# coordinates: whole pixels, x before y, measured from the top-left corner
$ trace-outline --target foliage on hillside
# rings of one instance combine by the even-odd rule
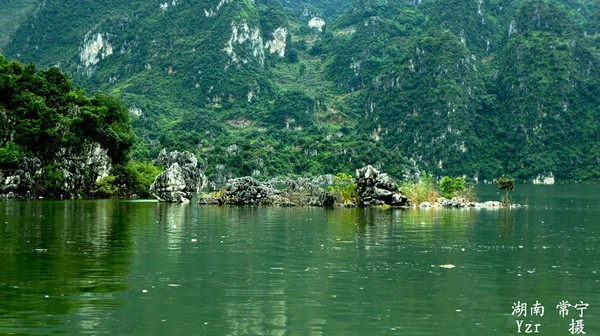
[[[35,8],[38,0],[3,0],[0,4],[0,30],[3,34],[0,34],[0,53],[2,52],[2,48],[9,42],[12,34],[16,31],[19,26]]]
[[[488,181],[506,170],[523,181],[552,173],[561,181],[598,181],[600,177],[596,163],[599,159],[597,142],[598,126],[598,63],[595,5],[585,1],[564,2],[533,0],[515,2],[495,1],[470,2],[447,0],[438,0],[411,7],[409,2],[379,2],[361,7],[340,17],[333,27],[337,29],[315,47],[318,54],[324,56],[329,78],[337,83],[342,92],[359,92],[362,121],[357,130],[391,146],[398,146],[424,169],[437,175],[466,173],[474,178]],[[401,30],[381,30],[382,22],[406,22],[420,15],[426,18],[423,24],[415,23],[404,37]],[[401,15],[397,14],[399,8],[404,8]],[[418,14],[408,15],[411,9]]]
[[[205,160],[208,177],[219,179],[244,175],[351,173],[363,164],[374,164],[398,177],[419,174],[413,163],[437,176],[466,174],[469,178],[490,181],[504,172],[524,182],[551,173],[560,181],[600,181],[600,114],[600,56],[600,4],[591,0],[493,0],[471,1],[447,0],[343,0],[333,1],[263,0],[249,1],[207,0],[141,1],[117,2],[105,0],[68,1],[46,0],[43,6],[32,7],[35,1],[25,1],[19,9],[22,15],[8,20],[0,5],[0,21],[18,26],[0,47],[10,57],[46,68],[56,64],[88,90],[120,97],[128,107],[138,140],[133,149],[133,157],[143,162],[153,159],[162,148],[192,151]],[[6,162],[14,160],[15,146],[0,151]]]
[[[312,9],[321,13],[323,17],[332,20],[343,13],[351,7],[353,0],[281,0],[281,3],[286,7],[296,11],[299,10],[303,11],[308,8],[312,8]]]

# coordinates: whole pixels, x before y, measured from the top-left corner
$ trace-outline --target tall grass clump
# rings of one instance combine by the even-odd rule
[[[420,180],[417,182],[403,182],[400,188],[401,193],[409,199],[412,204],[419,204],[425,202],[435,203],[440,196],[437,185],[432,175],[427,173],[428,172],[423,172],[420,177]]]

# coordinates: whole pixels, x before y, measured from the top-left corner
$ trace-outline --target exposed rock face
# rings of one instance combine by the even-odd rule
[[[261,67],[264,66],[265,58],[265,53],[263,41],[259,27],[249,25],[245,20],[237,24],[234,22],[231,23],[231,36],[225,48],[223,49],[229,57],[228,66],[233,65],[252,64],[258,62]]]
[[[150,188],[150,193],[162,202],[178,202],[185,203],[190,202],[194,194],[197,194],[207,183],[206,177],[198,166],[198,161],[192,152],[181,152],[175,151],[168,153],[164,148],[154,162],[167,168],[162,174],[158,175]]]
[[[41,178],[43,174],[43,165],[41,160],[36,157],[25,157],[19,162],[19,166],[17,170],[5,176],[1,171],[0,174],[0,194],[2,198],[10,198],[23,199],[35,197],[35,186],[41,182]]]
[[[543,174],[538,175],[536,179],[533,180],[533,184],[553,185],[554,183],[555,185],[555,178],[552,172],[551,172],[547,175],[541,175]]]
[[[0,173],[0,197],[24,199],[33,198],[51,192],[53,197],[60,198],[78,198],[82,196],[78,192],[92,190],[94,183],[108,176],[112,168],[112,161],[105,150],[97,143],[87,143],[78,148],[62,148],[56,155],[56,160],[52,163],[53,170],[48,172],[49,166],[38,157],[26,157],[21,160],[17,169],[9,174]],[[50,174],[56,175],[52,181],[62,181],[60,185],[53,185],[51,191],[47,185]]]
[[[92,184],[101,180],[109,175],[112,168],[112,161],[108,155],[107,150],[102,148],[97,142],[83,147],[83,150],[77,151],[72,148],[65,149],[58,154],[63,157],[62,170],[64,178],[64,189],[71,191],[71,198],[78,197],[72,193],[78,189],[87,190],[92,189]]]
[[[312,17],[308,23],[308,26],[311,28],[315,28],[319,31],[322,32],[323,29],[321,28],[326,24],[325,20],[319,17]]]
[[[186,181],[186,171],[176,162],[170,166],[161,174],[157,176],[150,189],[151,194],[155,196],[159,201],[166,202],[176,202],[185,203],[190,201],[195,190],[192,188],[188,188]]]
[[[408,206],[410,203],[406,196],[397,193],[399,186],[394,180],[385,173],[381,173],[376,169],[369,165],[356,171],[356,177],[357,189],[360,201],[359,206],[381,205],[385,204],[395,206]]]
[[[159,154],[158,158],[155,160],[155,164],[163,166],[167,168],[176,163],[183,167],[192,169],[193,168],[198,168],[199,163],[197,159],[193,153],[189,152],[182,152],[174,151],[167,153],[165,148]]]
[[[301,178],[297,180],[285,180],[287,187],[283,190],[278,190],[270,183],[261,182],[251,177],[242,177],[230,180],[222,190],[217,194],[205,196],[198,201],[202,204],[222,204],[249,205],[253,204],[291,206],[299,205],[322,206],[333,206],[335,201],[334,196],[330,193],[315,185],[307,178]]]
[[[286,27],[278,27],[273,33],[273,40],[269,41],[265,44],[265,48],[268,48],[271,54],[276,53],[280,57],[285,57],[286,41],[288,32]]]
[[[321,185],[333,185],[334,183],[334,175],[330,174],[325,174],[327,175],[323,175],[317,176],[312,179],[312,183],[314,184]]]
[[[113,46],[109,42],[109,35],[105,34],[88,32],[85,38],[83,45],[80,49],[80,61],[88,76],[92,74],[94,70],[93,68],[99,61],[113,54]]]
[[[321,206],[330,207],[334,205],[335,201],[335,197],[330,193],[325,190],[314,183],[308,178],[298,178],[300,179],[286,181],[287,186],[283,194],[286,197],[292,202],[314,206]]]
[[[224,203],[231,204],[245,205],[246,204],[273,204],[282,197],[279,196],[280,192],[275,189],[271,184],[261,182],[251,177],[241,177],[229,181],[226,186],[223,194],[225,199]]]

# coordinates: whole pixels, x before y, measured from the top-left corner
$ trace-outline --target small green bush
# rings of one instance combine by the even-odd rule
[[[112,175],[109,175],[94,183],[94,186],[90,192],[91,195],[96,198],[110,198],[115,196],[120,189],[114,184],[116,180],[116,176]]]
[[[452,178],[445,175],[440,182],[440,191],[443,197],[448,198],[446,199],[451,199],[457,196],[459,192],[466,190],[465,183],[466,181],[461,177]]]
[[[341,198],[343,203],[347,203],[351,202],[353,203],[357,203],[358,199],[357,184],[353,182],[353,176],[343,173],[338,173],[334,178],[334,183],[333,187],[330,187],[330,192],[339,194]]]
[[[0,169],[13,169],[17,168],[20,157],[21,159],[24,155],[23,148],[17,144],[9,140],[4,147],[0,147]]]
[[[129,165],[134,172],[137,180],[136,188],[132,191],[140,197],[150,197],[149,190],[151,185],[154,181],[156,177],[164,171],[164,169],[155,165],[151,163],[141,162],[133,162],[129,164]]]

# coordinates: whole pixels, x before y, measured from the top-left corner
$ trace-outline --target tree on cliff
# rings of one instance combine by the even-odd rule
[[[86,140],[98,142],[106,149],[115,164],[126,163],[127,153],[134,141],[134,135],[130,125],[126,108],[118,99],[102,95],[95,95],[89,99],[81,88],[73,86],[70,78],[57,67],[52,67],[46,70],[37,70],[33,64],[25,66],[15,61],[8,61],[0,54],[0,129],[0,148],[13,154],[7,162],[0,160],[0,167],[5,168],[5,164],[19,156],[33,154],[48,158],[53,157],[62,148],[79,146]]]
[[[121,101],[115,98],[97,94],[89,98],[81,88],[72,85],[71,78],[55,66],[45,70],[38,70],[33,64],[25,65],[15,61],[8,61],[0,54],[0,173],[9,173],[19,168],[19,163],[26,157],[35,157],[41,161],[43,175],[35,187],[42,188],[41,195],[49,192],[53,198],[59,191],[49,191],[60,189],[65,178],[61,164],[61,160],[72,153],[78,153],[90,144],[97,143],[105,150],[113,165],[125,165],[129,160],[129,151],[134,141],[134,134],[130,125],[127,110]],[[82,194],[87,194],[90,190],[82,190]],[[43,186],[54,186],[48,189]]]

